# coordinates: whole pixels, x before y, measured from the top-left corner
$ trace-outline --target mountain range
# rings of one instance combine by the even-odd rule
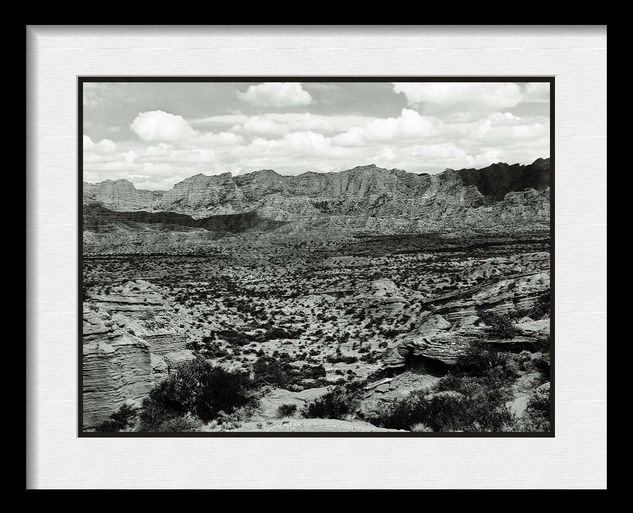
[[[273,170],[262,170],[235,176],[228,173],[212,175],[197,174],[177,183],[168,191],[138,190],[129,180],[108,180],[94,184],[83,182],[84,230],[99,232],[113,229],[140,230],[152,225],[178,231],[203,230],[224,232],[271,231],[289,223],[303,226],[322,224],[324,219],[330,219],[332,224],[381,232],[404,228],[416,231],[465,228],[489,230],[502,229],[549,229],[550,159],[539,159],[528,165],[497,163],[481,169],[446,170],[437,174],[417,174],[398,169],[385,169],[372,164],[334,173],[307,172],[296,176],[281,175]]]

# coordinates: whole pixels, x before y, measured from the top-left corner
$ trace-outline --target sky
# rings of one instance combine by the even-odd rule
[[[438,173],[446,169],[479,168],[498,162],[527,164],[550,155],[549,83],[461,82],[268,82],[262,83],[240,82],[85,82],[83,86],[83,161],[84,181],[94,183],[109,179],[128,179],[141,189],[166,190],[185,178],[200,173],[211,175],[229,172],[235,175],[263,169],[273,169],[281,174],[294,175],[309,171],[332,172],[369,164],[415,172]]]

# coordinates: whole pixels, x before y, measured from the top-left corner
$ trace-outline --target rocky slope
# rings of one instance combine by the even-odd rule
[[[162,196],[162,191],[155,191],[137,190],[132,183],[124,179],[118,180],[106,180],[97,184],[83,183],[83,200],[84,204],[94,202],[115,210],[136,210],[143,209],[152,204]]]
[[[141,191],[125,180],[107,181],[96,184],[84,184],[84,204],[95,203],[113,211],[124,212],[145,211],[141,216],[127,216],[120,222],[129,229],[139,229],[138,223],[157,222],[146,212],[170,212],[190,216],[194,219],[213,218],[212,225],[218,224],[215,216],[246,213],[275,221],[307,221],[311,225],[320,218],[345,219],[359,229],[364,224],[371,230],[382,230],[380,219],[397,220],[406,229],[419,230],[440,228],[451,224],[477,226],[505,224],[546,226],[549,222],[549,198],[550,166],[549,159],[539,159],[530,165],[511,165],[500,163],[481,169],[447,170],[436,175],[410,173],[399,169],[384,169],[374,165],[362,166],[337,173],[308,172],[297,176],[282,176],[272,170],[264,170],[237,176],[226,173],[210,176],[199,174],[179,182],[170,191]],[[175,223],[194,228],[201,226],[180,217]],[[93,225],[87,224],[86,229],[91,230]],[[173,217],[163,222],[169,224]]]
[[[549,292],[550,285],[549,272],[530,272],[510,277],[495,280],[482,286],[478,286],[421,303],[427,318],[416,331],[401,337],[394,349],[384,355],[384,365],[388,368],[403,368],[408,359],[419,357],[440,362],[445,365],[454,365],[460,356],[466,352],[473,342],[484,339],[490,344],[508,350],[536,349],[541,342],[549,337],[549,319],[538,321],[527,319],[517,324],[517,334],[509,338],[492,338],[488,333],[488,328],[482,325],[477,312],[489,310],[504,314],[515,309],[528,309],[534,306],[539,297]]]

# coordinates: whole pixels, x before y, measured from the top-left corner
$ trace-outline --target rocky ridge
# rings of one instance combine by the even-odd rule
[[[474,227],[489,219],[491,223],[523,222],[532,224],[549,222],[549,192],[550,168],[549,159],[540,159],[529,165],[511,165],[500,163],[481,169],[447,170],[438,174],[416,174],[397,169],[385,169],[373,165],[361,166],[336,173],[307,172],[296,176],[283,176],[270,169],[236,176],[226,173],[210,176],[199,174],[183,180],[167,191],[139,191],[127,180],[107,181],[95,184],[84,183],[84,204],[96,203],[110,210],[121,212],[175,212],[197,218],[251,212],[256,212],[263,217],[278,221],[314,220],[325,217],[352,217],[353,224],[366,223],[368,229],[380,229],[380,219],[400,219],[409,230],[444,225],[449,218],[457,225],[465,220]]]

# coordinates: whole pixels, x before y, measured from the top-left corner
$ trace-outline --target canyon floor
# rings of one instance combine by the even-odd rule
[[[180,373],[199,362],[248,378],[248,402],[205,416],[196,415],[196,408],[179,405],[165,422],[153,423],[155,431],[318,432],[549,431],[550,365],[550,245],[548,231],[508,234],[359,235],[313,242],[243,236],[206,241],[200,250],[181,254],[157,250],[135,251],[133,246],[108,253],[88,238],[83,257],[83,426],[85,431],[143,431],[143,413],[148,407],[147,398],[178,386]]]

